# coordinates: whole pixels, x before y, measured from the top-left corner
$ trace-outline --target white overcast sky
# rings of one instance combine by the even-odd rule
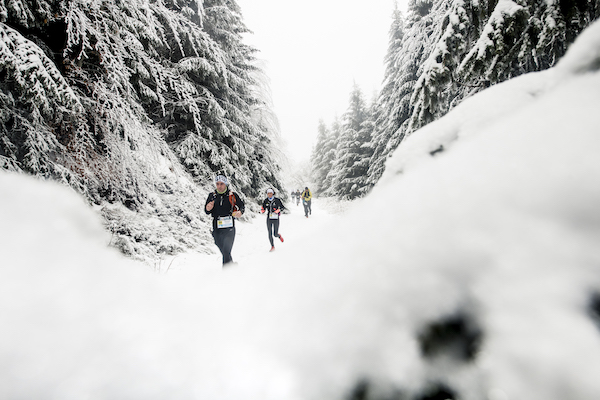
[[[286,153],[295,161],[303,161],[308,159],[316,140],[318,121],[322,118],[329,127],[335,117],[343,114],[348,106],[348,101],[354,82],[358,84],[369,102],[380,88],[384,69],[384,57],[387,51],[389,32],[395,0],[350,1],[346,0],[306,0],[302,1],[270,0],[236,0],[242,10],[244,21],[253,34],[246,37],[246,42],[260,50],[256,57],[264,61],[264,68],[270,80],[274,106],[280,125],[282,135],[287,144]],[[407,0],[398,0],[398,8],[405,13]]]

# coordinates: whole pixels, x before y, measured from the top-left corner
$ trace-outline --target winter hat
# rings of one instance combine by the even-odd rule
[[[274,190],[272,188],[268,188],[270,189],[267,189],[266,193],[269,194],[269,193],[273,193],[274,195]]]
[[[220,182],[225,183],[223,184],[228,185],[228,183],[227,178],[223,175],[217,175],[215,179],[215,183]]]

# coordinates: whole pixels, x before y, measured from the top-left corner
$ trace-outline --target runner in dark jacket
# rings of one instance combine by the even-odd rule
[[[223,266],[232,262],[231,252],[235,237],[235,218],[241,217],[245,210],[245,206],[243,202],[236,193],[231,192],[227,186],[228,182],[226,177],[219,174],[216,178],[216,190],[208,195],[205,205],[205,212],[213,216],[213,226],[212,233],[215,243],[221,252],[223,257]]]
[[[285,242],[284,241],[283,237],[278,233],[280,220],[279,220],[281,213],[285,208],[283,204],[280,199],[275,197],[274,194],[275,194],[273,189],[267,189],[267,198],[263,202],[261,212],[263,213],[267,212],[267,226],[269,239],[271,246],[271,251],[275,251],[273,236],[279,238],[281,242]]]

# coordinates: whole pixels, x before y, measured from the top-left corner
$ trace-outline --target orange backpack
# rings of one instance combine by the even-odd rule
[[[232,213],[239,210],[239,208],[236,204],[236,198],[234,193],[232,192],[230,192],[229,197],[229,201],[232,207],[231,209]]]

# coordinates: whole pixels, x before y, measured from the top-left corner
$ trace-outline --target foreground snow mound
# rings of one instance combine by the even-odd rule
[[[158,276],[120,258],[106,246],[109,241],[91,211],[66,189],[17,175],[0,173],[0,197],[2,260],[0,276],[0,398],[73,399],[207,399],[230,400],[405,399],[446,398],[459,399],[597,400],[600,396],[600,333],[596,322],[600,304],[600,160],[600,127],[597,111],[600,107],[600,24],[596,24],[579,39],[558,67],[545,73],[526,75],[477,95],[444,118],[411,135],[391,159],[383,182],[342,216],[319,223],[317,214],[304,222],[314,236],[293,254],[284,252],[195,280],[175,275]]]

